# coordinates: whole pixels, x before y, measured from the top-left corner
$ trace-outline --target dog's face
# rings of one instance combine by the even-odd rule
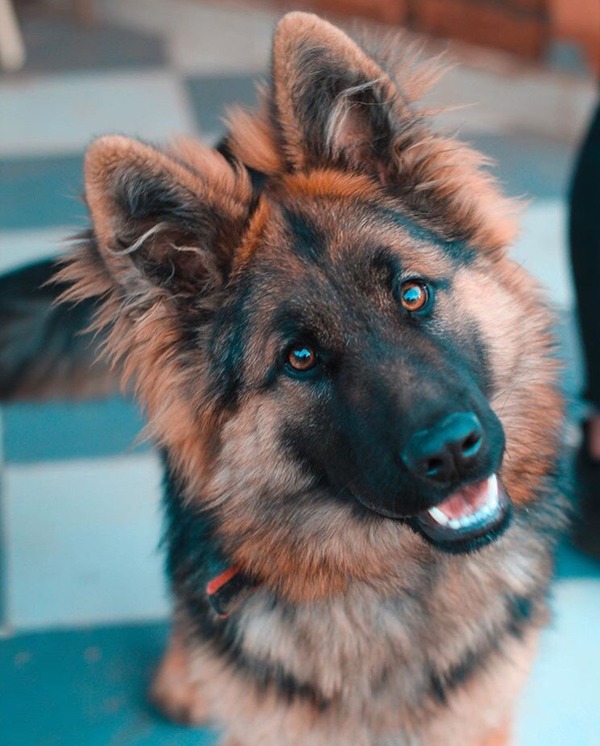
[[[307,14],[290,14],[282,20],[275,35],[272,83],[260,114],[236,114],[221,153],[184,141],[167,154],[122,138],[105,138],[91,146],[86,163],[86,190],[97,242],[78,254],[67,274],[78,282],[74,294],[104,296],[102,323],[113,325],[110,346],[134,378],[155,432],[184,478],[189,498],[212,508],[225,542],[236,559],[263,577],[272,575],[282,588],[293,574],[306,577],[299,596],[336,590],[347,576],[381,577],[397,562],[414,560],[427,549],[415,531],[442,550],[467,551],[496,539],[508,523],[510,496],[518,506],[531,499],[554,451],[551,419],[559,405],[547,356],[546,316],[529,279],[504,256],[513,230],[506,207],[470,150],[431,133],[414,104],[417,75],[400,65],[400,82],[337,29]],[[534,437],[535,454],[525,445]]]
[[[258,401],[269,401],[277,411],[274,429],[267,437],[335,501],[351,501],[390,518],[416,517],[431,539],[450,548],[474,546],[476,538],[490,538],[505,524],[507,509],[494,478],[500,467],[504,449],[503,429],[489,402],[494,386],[480,327],[461,298],[474,289],[461,278],[460,268],[469,268],[476,259],[465,247],[419,227],[393,200],[339,198],[330,184],[330,192],[315,200],[309,180],[290,178],[272,199],[265,195],[261,231],[230,287],[230,299],[217,317],[209,352],[226,408],[233,397],[240,402],[232,417],[244,419],[244,402],[252,413]],[[237,443],[235,427],[228,437],[243,451],[246,447],[242,436]],[[426,511],[441,504],[448,516]],[[347,176],[345,190],[357,187]]]

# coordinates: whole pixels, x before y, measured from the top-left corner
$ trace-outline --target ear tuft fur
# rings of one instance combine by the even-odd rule
[[[198,294],[213,285],[218,275],[226,273],[234,250],[247,220],[251,189],[245,170],[231,165],[219,154],[184,140],[179,141],[170,152],[163,152],[142,143],[118,136],[102,137],[90,146],[85,159],[86,194],[100,253],[114,281],[129,295],[140,298],[152,287],[161,288],[171,295]]]
[[[354,168],[363,168],[366,161],[372,161],[374,154],[385,151],[391,136],[388,108],[396,101],[392,82],[383,68],[341,30],[311,14],[294,12],[283,17],[276,29],[273,46],[272,69],[273,112],[278,124],[283,149],[292,170],[302,170],[309,167],[347,163]]]

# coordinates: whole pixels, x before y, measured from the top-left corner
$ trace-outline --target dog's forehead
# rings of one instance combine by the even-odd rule
[[[290,324],[312,330],[333,345],[352,330],[375,329],[395,311],[395,293],[400,281],[417,277],[439,282],[448,288],[458,264],[447,241],[413,220],[398,201],[362,195],[352,199],[336,193],[306,194],[279,192],[259,205],[246,246],[244,261],[238,264],[232,295],[240,314],[252,319],[254,334],[263,337],[275,329],[287,329]]]
[[[346,194],[333,190],[314,193],[307,191],[279,191],[265,199],[260,220],[260,229],[255,230],[251,250],[246,252],[246,257],[252,256],[260,266],[272,265],[274,269],[293,270],[299,274],[313,272],[315,268],[335,273],[362,272],[386,259],[404,274],[435,276],[447,274],[457,264],[467,264],[473,259],[474,250],[460,241],[454,241],[423,221],[415,218],[403,205],[401,200],[385,195],[375,189],[348,190]]]

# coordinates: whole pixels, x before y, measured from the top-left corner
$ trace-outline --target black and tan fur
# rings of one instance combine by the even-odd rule
[[[515,703],[534,656],[538,630],[544,622],[555,535],[564,522],[557,473],[562,410],[548,313],[534,281],[506,255],[515,233],[514,206],[498,194],[477,153],[436,133],[417,100],[431,76],[393,46],[373,54],[329,24],[309,14],[285,15],[275,31],[271,79],[258,112],[232,112],[228,136],[216,151],[186,140],[163,150],[117,136],[101,138],[89,148],[85,163],[86,195],[94,230],[73,253],[59,277],[70,286],[62,299],[98,304],[96,326],[105,333],[108,353],[147,410],[151,432],[162,448],[166,465],[166,544],[175,608],[172,643],[152,689],[155,698],[171,715],[194,722],[216,722],[227,746],[495,746],[509,743]],[[395,511],[407,516],[440,498],[412,481],[396,458],[409,433],[446,412],[468,407],[477,410],[503,456],[499,473],[513,504],[513,520],[503,535],[480,550],[450,554],[429,543],[403,519],[384,518],[363,505],[384,495]],[[207,554],[216,547],[256,585],[225,620],[216,616],[206,598]],[[436,287],[435,306],[427,318],[407,318],[397,300],[398,281],[408,277],[426,278]],[[282,354],[299,337],[322,350],[322,368],[317,378],[298,380],[286,371]]]

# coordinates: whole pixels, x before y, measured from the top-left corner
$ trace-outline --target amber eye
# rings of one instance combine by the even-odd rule
[[[429,291],[427,285],[423,282],[411,280],[403,283],[400,290],[400,301],[402,305],[407,311],[412,312],[421,310],[427,303],[429,299]]]
[[[318,356],[314,349],[306,345],[299,344],[291,347],[287,353],[287,363],[294,371],[305,372],[310,370],[315,367],[318,362]]]

